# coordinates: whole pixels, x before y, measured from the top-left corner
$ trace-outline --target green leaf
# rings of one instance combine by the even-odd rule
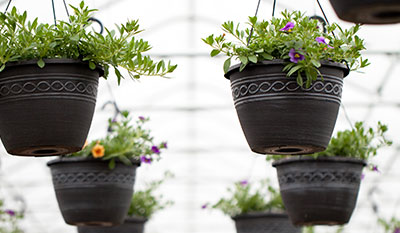
[[[94,62],[90,61],[89,62],[89,68],[93,70],[96,68],[96,64]]]
[[[298,72],[297,81],[298,85],[302,87],[303,85],[303,79],[300,72]]]
[[[231,63],[231,58],[229,58],[225,60],[223,67],[224,73],[227,73],[230,67]]]
[[[252,55],[248,57],[248,60],[253,63],[257,63],[257,57],[258,56]]]
[[[115,159],[111,159],[108,165],[109,169],[111,169],[111,170],[115,168]]]
[[[3,64],[0,68],[0,72],[4,70],[5,68],[5,64]]]
[[[41,68],[43,68],[45,65],[45,61],[44,63],[43,59],[39,59],[37,62],[37,65]]]
[[[211,56],[212,57],[213,57],[219,54],[221,52],[219,50],[215,49],[213,49],[210,54]]]
[[[303,68],[303,66],[299,64],[300,65],[297,65],[291,68],[287,74],[287,76],[290,76],[295,72],[302,68]]]
[[[244,56],[239,56],[239,59],[243,65],[247,65],[248,62],[248,58]]]
[[[321,63],[320,62],[313,59],[312,58],[311,63],[317,68],[321,67]]]
[[[266,60],[271,60],[275,58],[271,55],[266,53],[261,53],[261,56]]]

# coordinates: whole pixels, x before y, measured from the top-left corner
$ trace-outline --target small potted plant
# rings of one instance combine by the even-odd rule
[[[363,168],[366,166],[369,159],[377,154],[377,150],[384,146],[391,145],[392,142],[386,139],[384,134],[387,130],[387,127],[379,122],[376,131],[372,128],[366,128],[362,122],[357,122],[352,130],[339,131],[335,137],[333,137],[328,147],[325,151],[311,155],[286,158],[281,158],[273,162],[273,166],[277,169],[281,195],[288,214],[293,224],[302,226],[311,225],[343,225],[349,221],[356,204]],[[369,167],[373,170],[377,170],[376,166],[370,164]]]
[[[259,183],[258,186],[251,185],[247,180],[244,180],[239,182],[235,183],[234,188],[228,188],[228,192],[230,193],[230,197],[226,198],[222,198],[215,204],[211,206],[211,208],[220,210],[225,214],[231,217],[235,222],[237,233],[301,233],[301,228],[294,227],[290,222],[285,210],[280,194],[269,184],[268,180],[264,180]],[[202,206],[203,209],[207,208],[208,204]]]
[[[157,212],[173,204],[173,201],[163,201],[163,195],[155,195],[154,193],[165,180],[169,178],[173,177],[172,173],[166,172],[163,179],[155,181],[149,182],[143,190],[135,191],[132,197],[128,213],[126,218],[123,224],[117,226],[111,227],[98,227],[82,226],[78,227],[78,232],[81,233],[143,233],[144,231],[145,223]]]
[[[158,160],[163,149],[167,148],[167,144],[163,142],[155,145],[149,131],[142,126],[148,119],[141,117],[136,121],[136,125],[130,125],[131,119],[128,112],[123,112],[121,121],[109,121],[111,132],[107,137],[99,140],[95,140],[90,143],[81,151],[49,161],[47,164],[50,168],[56,196],[61,212],[66,223],[73,225],[94,225],[109,226],[121,224],[125,218],[133,192],[133,187],[135,179],[136,169],[142,163],[150,163],[154,160]]]
[[[400,22],[400,2],[396,0],[329,0],[338,17],[343,20],[356,23],[369,24],[391,24]]]
[[[202,40],[212,47],[211,56],[215,56],[221,53],[228,57],[223,66],[226,78],[230,80],[235,107],[244,133],[252,151],[264,154],[307,154],[322,151],[327,147],[335,125],[341,100],[343,78],[349,73],[349,69],[354,70],[367,66],[369,61],[361,59],[360,53],[364,48],[364,42],[356,34],[360,28],[359,24],[345,30],[336,24],[328,25],[325,33],[315,19],[311,19],[299,11],[291,12],[284,11],[281,18],[273,18],[269,21],[258,21],[256,17],[249,17],[249,24],[253,29],[241,30],[238,25],[230,21],[223,23],[222,28],[225,33],[219,36],[212,35]],[[238,59],[241,63],[231,66],[232,57]],[[228,35],[235,37],[235,41],[228,41]]]
[[[24,214],[14,210],[8,209],[4,207],[4,201],[0,199],[0,232],[5,233],[21,233],[25,232],[19,227],[19,221],[24,218]]]
[[[6,14],[0,13],[0,129],[1,139],[8,153],[15,155],[35,156],[60,155],[76,152],[80,150],[84,144],[90,127],[95,107],[97,92],[98,80],[101,75],[106,79],[113,69],[119,84],[125,69],[131,78],[138,79],[143,75],[154,76],[164,76],[173,71],[177,66],[168,64],[163,61],[155,62],[148,56],[142,54],[151,48],[148,42],[134,37],[140,32],[138,21],[129,21],[119,26],[117,31],[105,29],[105,36],[90,29],[92,13],[96,10],[90,9],[81,2],[79,7],[72,7],[74,14],[69,17],[69,21],[58,21],[57,25],[39,23],[37,18],[32,21],[27,20],[27,13],[19,14],[15,8]]]

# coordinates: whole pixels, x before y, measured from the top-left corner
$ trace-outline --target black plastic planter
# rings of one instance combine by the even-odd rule
[[[49,161],[47,164],[50,168],[55,192],[59,207],[64,219],[67,224],[82,226],[110,226],[122,224],[130,205],[136,173],[136,169],[141,163],[137,160],[132,160],[133,164],[129,166],[117,161],[115,169],[110,170],[108,167],[108,161],[104,161],[100,159],[84,158],[77,157],[73,158],[61,158]]]
[[[331,4],[339,18],[343,20],[356,23],[371,24],[385,24],[400,23],[400,1],[396,0],[330,0]]]
[[[91,123],[96,102],[98,80],[103,74],[103,70],[99,68],[91,70],[87,63],[70,59],[48,59],[44,68],[39,68],[35,61],[28,61],[8,64],[0,74],[0,137],[8,153],[15,155],[32,156],[60,155],[75,152],[81,149],[85,142]]]
[[[287,214],[275,213],[250,213],[248,214],[244,214],[233,217],[232,218],[235,222],[237,233],[301,233],[301,228],[293,226],[290,221]]]
[[[127,217],[124,222],[123,224],[117,226],[111,227],[105,227],[83,226],[79,226],[78,229],[78,233],[143,233],[144,231],[144,226],[147,220],[147,219],[139,217]]]
[[[308,154],[324,150],[328,146],[336,121],[341,99],[343,79],[349,72],[345,65],[331,62],[323,62],[320,71],[323,76],[323,82],[320,77],[308,88],[298,86],[295,78],[288,78],[282,70],[285,64],[284,60],[273,60],[248,65],[243,71],[239,72],[239,65],[232,66],[225,75],[231,82],[232,95],[241,126],[250,147],[253,152],[264,154]]]
[[[291,158],[279,160],[272,164],[277,170],[281,194],[287,212],[293,224],[301,226],[314,225],[342,225],[349,222],[357,201],[362,171],[363,167],[367,164],[362,160],[353,158],[339,157],[325,157],[316,159],[307,157],[305,158]]]

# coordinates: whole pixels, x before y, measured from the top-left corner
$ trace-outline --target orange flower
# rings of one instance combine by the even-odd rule
[[[100,145],[101,144],[97,144],[92,148],[91,152],[93,157],[96,158],[100,158],[104,156],[105,149],[104,146]]]

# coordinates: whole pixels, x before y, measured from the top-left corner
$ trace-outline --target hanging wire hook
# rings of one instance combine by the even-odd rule
[[[52,5],[53,13],[54,21],[54,25],[57,26],[56,14],[55,9],[54,0],[52,0]]]
[[[70,16],[67,5],[65,0],[63,0],[64,6],[68,17],[69,21],[71,21],[70,18]]]
[[[90,17],[88,21],[93,21],[99,24],[100,26],[100,34],[102,34],[104,30],[104,27],[101,21],[93,17]]]
[[[276,5],[276,0],[274,0],[273,5],[272,17],[274,17],[275,13]]]
[[[249,45],[250,41],[251,38],[253,33],[254,28],[252,25],[250,32],[247,43],[247,47]],[[261,0],[259,0],[257,6],[255,14],[255,18],[257,16]]]
[[[314,19],[319,21],[322,25],[323,29],[323,32],[326,33],[326,26],[327,24],[325,20],[321,16],[315,15],[308,18],[313,19]]]
[[[321,5],[319,0],[316,0],[322,13],[327,24],[327,25],[331,25],[330,24],[324,11],[322,7],[322,5]],[[332,31],[333,36],[336,38],[335,33]]]
[[[10,5],[12,0],[9,0],[9,1],[4,12],[4,15],[6,13]]]

